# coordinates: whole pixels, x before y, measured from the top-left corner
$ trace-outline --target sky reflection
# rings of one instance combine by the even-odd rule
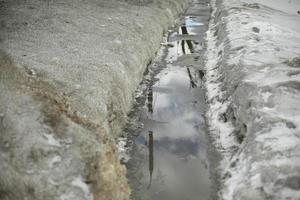
[[[202,86],[202,79],[204,75],[202,71],[193,67],[198,65],[199,52],[202,48],[201,42],[205,33],[208,22],[208,17],[204,22],[202,16],[198,11],[208,9],[207,7],[201,7],[202,4],[197,4],[188,11],[190,15],[182,17],[177,29],[172,33],[168,37],[170,45],[166,55],[166,59],[162,62],[166,68],[159,73],[155,79],[158,80],[154,85],[149,86],[146,92],[146,102],[140,114],[140,120],[144,125],[139,136],[135,140],[135,154],[128,166],[130,183],[133,189],[133,199],[152,200],[194,200],[209,199],[210,193],[209,164],[208,164],[206,132],[205,122],[203,117],[205,106],[205,92]],[[188,54],[195,57],[189,60],[189,64],[181,62],[181,67],[174,64],[179,58]],[[190,13],[197,12],[195,16]]]

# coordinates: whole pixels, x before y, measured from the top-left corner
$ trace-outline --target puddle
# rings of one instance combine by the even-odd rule
[[[204,117],[206,108],[205,97],[205,89],[203,83],[204,72],[201,65],[201,60],[204,48],[203,38],[207,29],[208,19],[204,20],[199,15],[199,11],[209,14],[209,8],[206,1],[199,0],[192,3],[187,11],[189,15],[183,15],[178,25],[168,36],[168,41],[171,45],[165,47],[163,55],[159,58],[149,67],[149,71],[141,85],[142,93],[137,100],[136,106],[129,116],[130,120],[125,130],[129,150],[130,158],[126,164],[129,183],[132,189],[132,200],[153,200],[206,200],[215,198],[217,187],[214,170],[218,159],[208,136]]]

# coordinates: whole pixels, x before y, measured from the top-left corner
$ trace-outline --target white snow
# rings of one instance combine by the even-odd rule
[[[273,94],[269,92],[264,92],[266,93],[261,93],[262,97],[264,102],[268,102],[269,97]]]
[[[76,198],[75,194],[73,193],[66,193],[68,194],[63,194],[60,196],[60,200],[72,200]]]
[[[53,165],[60,163],[62,159],[61,157],[56,155],[57,156],[55,156],[51,159],[50,159],[49,163],[49,167],[52,168],[55,166]]]
[[[61,145],[59,141],[55,139],[53,135],[51,134],[43,134],[43,135],[46,139],[48,144],[51,146],[53,146],[60,147]]]
[[[264,130],[260,132],[258,132],[258,137],[257,135],[256,141],[261,142],[264,148],[270,148],[274,150],[275,151],[282,151],[296,148],[300,143],[300,139],[296,135],[299,130],[295,129],[290,129],[283,124],[279,124],[271,128],[271,130]]]
[[[218,117],[227,110],[228,102],[220,102],[219,99],[223,95],[220,89],[221,83],[218,79],[219,77],[219,73],[218,68],[216,68],[217,63],[219,59],[218,54],[217,56],[218,48],[216,45],[217,38],[214,35],[214,23],[209,23],[209,29],[207,33],[207,38],[206,65],[206,78],[207,98],[209,103],[209,107],[208,111],[206,115],[208,119],[209,126],[211,134],[215,137],[215,145],[221,149],[230,150],[228,149],[236,144],[236,143],[230,135],[233,129],[232,124],[229,122],[226,123],[221,121]],[[212,17],[215,14],[216,10],[213,10]],[[215,4],[214,0],[210,3]]]
[[[117,144],[118,150],[118,152],[119,160],[125,163],[129,161],[130,157],[128,153],[127,152],[126,143],[127,145],[127,138],[123,137],[119,137],[118,140]]]
[[[91,200],[93,199],[93,196],[90,190],[90,189],[86,183],[84,182],[82,177],[80,176],[77,177],[73,180],[71,184],[76,187],[80,188],[84,193],[85,198]]]
[[[298,10],[300,9],[300,1],[298,0],[241,0],[248,3],[257,3],[262,4],[275,9],[292,14],[296,15]]]
[[[263,199],[267,197],[271,199],[300,199],[300,190],[290,189],[298,185],[290,186],[287,182],[290,177],[295,176],[296,181],[300,180],[299,172],[300,168],[299,154],[300,150],[300,73],[299,69],[300,57],[300,17],[296,15],[300,7],[300,1],[292,0],[280,0],[276,1],[266,0],[222,0],[218,4],[212,0],[213,12],[207,35],[206,74],[207,98],[210,105],[207,115],[211,133],[219,150],[223,153],[223,160],[221,165],[224,182],[220,193],[221,199],[229,200],[236,199]],[[243,124],[245,130],[244,137],[239,144],[235,139],[239,124]],[[227,114],[228,107],[232,110],[235,119],[222,120],[222,116]],[[231,151],[233,146],[237,151]]]

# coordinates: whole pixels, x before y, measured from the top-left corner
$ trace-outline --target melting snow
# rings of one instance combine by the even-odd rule
[[[53,137],[53,135],[49,134],[44,134],[44,138],[45,136],[49,145],[54,146],[60,147],[61,146],[60,142]]]
[[[241,0],[224,0],[217,4],[215,0],[210,3],[214,6],[211,21],[207,34],[206,71],[207,97],[210,105],[207,115],[211,132],[219,149],[224,152],[224,159],[221,167],[226,175],[221,193],[223,199],[229,200],[242,198],[250,199],[254,196],[258,199],[264,199],[264,194],[273,199],[300,199],[300,192],[288,188],[284,183],[290,176],[295,176],[300,180],[299,173],[300,162],[298,158],[300,149],[300,92],[299,88],[300,82],[298,68],[300,57],[300,18],[296,14],[300,1],[292,0]],[[239,145],[234,139],[234,127],[229,120],[219,120],[227,111],[229,106],[233,109],[235,120],[246,125],[245,138]],[[238,87],[233,92],[229,93],[234,86]],[[234,146],[238,147],[237,151],[231,151]],[[262,4],[245,4],[245,2],[250,3],[257,2]],[[214,16],[219,13],[221,17]]]
[[[89,200],[93,199],[92,194],[90,191],[90,190],[87,184],[84,182],[82,177],[80,176],[77,177],[73,180],[71,184],[76,187],[80,188],[84,193],[84,195],[86,198],[87,199],[91,199]]]
[[[268,102],[269,97],[273,94],[269,92],[266,92],[261,94],[264,102]]]
[[[119,160],[120,160],[124,163],[128,162],[130,158],[130,157],[127,152],[126,143],[127,145],[127,139],[123,137],[119,137],[118,140],[117,146],[118,148],[119,156]]]
[[[49,162],[49,167],[52,168],[53,168],[55,164],[60,163],[62,159],[60,156],[54,156]]]

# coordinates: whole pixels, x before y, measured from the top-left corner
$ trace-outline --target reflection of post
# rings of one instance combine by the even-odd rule
[[[191,53],[193,53],[194,52],[193,45],[191,41],[192,40],[186,40],[187,43]]]
[[[150,179],[149,184],[147,188],[149,189],[151,185],[152,179],[152,175],[154,167],[154,162],[153,147],[153,132],[151,131],[149,131],[149,141],[148,145],[149,155],[149,167]]]
[[[152,88],[149,88],[148,91],[147,97],[148,103],[147,101],[148,112],[152,114],[153,112],[153,93]]]
[[[190,70],[188,66],[187,69],[188,75],[190,79],[191,87],[193,88],[197,87],[197,86],[194,81]]]
[[[186,54],[185,49],[185,44],[184,46],[185,43],[183,39],[181,42],[182,50],[183,54]]]
[[[193,45],[191,40],[186,40],[186,42],[189,48],[191,53],[193,53],[194,52]],[[189,35],[187,34],[189,34],[185,25],[183,25],[182,27],[181,25],[182,33],[183,34]]]

